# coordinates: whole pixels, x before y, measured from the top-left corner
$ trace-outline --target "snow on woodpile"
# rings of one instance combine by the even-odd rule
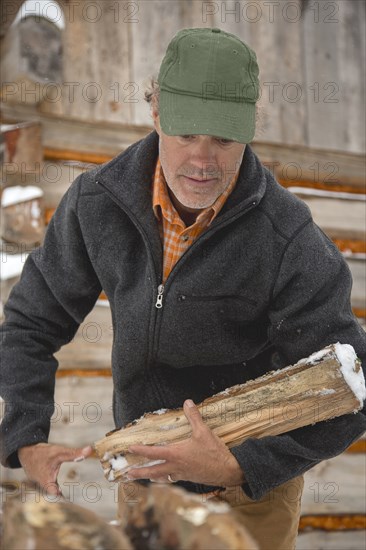
[[[4,251],[0,251],[0,263],[1,261],[0,270],[0,280],[5,280],[17,277],[21,274],[24,264],[28,254],[18,254],[10,255]]]
[[[366,398],[366,392],[365,379],[360,360],[359,360],[353,347],[349,344],[342,344],[337,342],[311,355],[307,358],[300,360],[298,364],[307,364],[314,365],[334,353],[340,365],[340,370],[347,384],[360,403],[361,409]],[[323,395],[327,393],[331,391],[324,388]]]
[[[5,208],[11,205],[17,204],[28,201],[43,197],[43,191],[39,187],[33,186],[12,186],[4,189],[1,200],[1,207]]]
[[[338,359],[341,365],[341,371],[348,385],[359,401],[361,407],[366,399],[366,391],[364,374],[359,360],[358,359],[354,349],[351,345],[337,343],[334,347]]]

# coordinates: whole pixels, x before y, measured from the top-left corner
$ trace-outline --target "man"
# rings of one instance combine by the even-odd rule
[[[194,403],[235,384],[296,361],[336,341],[352,344],[363,361],[366,357],[365,336],[351,312],[349,299],[351,279],[347,266],[331,241],[314,225],[306,205],[278,185],[247,145],[254,137],[256,103],[259,93],[258,70],[255,53],[235,36],[216,29],[184,29],[169,44],[151,100],[155,131],[107,164],[77,178],[63,198],[49,226],[43,247],[31,254],[5,308],[6,320],[3,329],[2,395],[6,401],[6,413],[2,425],[3,442],[2,461],[10,467],[23,466],[29,477],[57,493],[57,473],[62,461],[86,458],[92,449],[69,449],[47,444],[56,366],[53,354],[74,335],[80,323],[93,306],[102,288],[110,300],[114,329],[112,364],[114,387],[114,418],[118,427],[149,411],[182,406],[192,427],[192,439],[176,446],[134,448],[130,449],[165,463],[129,472],[129,478],[179,483],[200,494],[223,488],[222,498],[230,499],[228,488],[237,487],[235,503],[241,518],[263,548],[293,548],[297,532],[303,473],[315,464],[342,451],[366,429],[364,415],[350,415],[278,436],[252,439],[229,451],[204,424]],[[287,491],[290,482],[297,491],[297,499]]]

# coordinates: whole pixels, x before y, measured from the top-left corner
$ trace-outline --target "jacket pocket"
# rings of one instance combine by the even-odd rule
[[[156,360],[176,367],[194,365],[224,365],[242,362],[251,357],[255,356],[263,347],[267,340],[267,319],[261,315],[257,302],[253,299],[242,294],[186,294],[178,292],[174,298],[174,302],[166,300],[161,321],[159,343],[156,356]]]
[[[257,301],[253,299],[246,296],[240,295],[187,295],[182,293],[177,296],[178,302],[199,302],[227,300],[237,300],[245,302],[252,305],[257,305]]]

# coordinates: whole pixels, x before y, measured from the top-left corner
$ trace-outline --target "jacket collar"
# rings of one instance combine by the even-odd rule
[[[154,130],[144,139],[134,144],[98,171],[95,178],[107,189],[111,192],[120,204],[144,225],[154,226],[156,230],[156,220],[154,216],[152,205],[152,182],[158,154],[158,135]],[[249,206],[258,204],[264,195],[266,188],[266,182],[267,176],[265,170],[248,144],[245,151],[236,186],[212,225],[223,222],[225,218],[238,214]]]

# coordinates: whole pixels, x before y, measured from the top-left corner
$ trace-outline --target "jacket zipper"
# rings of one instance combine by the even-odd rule
[[[187,249],[174,266],[165,283],[158,285],[158,289],[155,307],[158,309],[162,309],[163,305],[163,295],[172,279],[177,268],[194,247],[202,240],[208,240],[211,236],[207,237],[208,233],[215,233],[220,229],[223,224],[225,226],[233,221],[231,217],[221,224],[206,231],[198,237],[191,246]],[[155,316],[154,324],[153,347],[152,352],[149,358],[152,361],[156,355],[158,347],[160,335],[161,317]],[[257,205],[257,201],[253,201],[247,208],[247,209],[239,214],[240,217],[245,214]]]
[[[158,292],[156,301],[155,306],[157,309],[161,309],[163,305],[163,301],[164,285],[162,284],[161,283],[158,287]]]
[[[154,259],[148,244],[148,238],[145,231],[140,224],[136,221],[136,217],[131,214],[124,206],[122,202],[99,180],[95,182],[102,186],[106,191],[125,213],[134,223],[135,227],[140,231],[147,246],[154,268],[155,280],[157,280],[157,271]],[[172,275],[182,260],[202,238],[207,241],[207,234],[212,232],[212,228],[200,235],[200,236],[184,253],[175,265],[166,282],[158,285],[155,306],[156,309],[162,309],[163,305],[163,295],[167,285],[166,283],[171,279]],[[157,314],[155,314],[153,321],[153,328],[151,344],[149,347],[148,358],[148,366],[153,361],[158,345],[159,338],[160,324],[157,331]],[[257,201],[253,201],[244,212],[240,212],[239,216],[241,216],[257,205]],[[213,228],[214,234],[222,225],[226,225],[231,222],[231,217],[223,223]]]

